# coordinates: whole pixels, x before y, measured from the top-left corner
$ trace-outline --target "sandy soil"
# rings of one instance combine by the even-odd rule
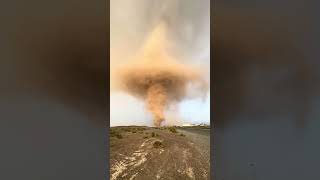
[[[167,129],[157,129],[148,127],[144,127],[144,129],[134,130],[135,127],[115,127],[110,129],[117,134],[121,134],[122,138],[115,136],[110,137],[110,176],[111,180],[121,179],[138,180],[151,180],[156,179],[171,180],[198,179],[196,180],[210,179],[210,141],[209,130],[199,131],[200,132],[189,130],[179,129],[177,133],[173,133]],[[161,142],[161,146],[155,148],[153,144],[157,141]],[[152,137],[152,132],[156,134],[156,136]],[[186,136],[180,136],[181,132]]]

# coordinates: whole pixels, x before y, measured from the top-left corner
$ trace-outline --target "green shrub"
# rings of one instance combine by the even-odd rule
[[[123,137],[119,132],[114,130],[110,130],[109,134],[110,132],[110,137],[117,137],[118,139],[122,139]]]
[[[118,139],[122,139],[124,137],[120,134],[116,134],[116,136]]]
[[[146,130],[146,128],[137,128],[138,131],[142,131]]]
[[[111,137],[115,137],[115,136],[118,132],[114,130],[111,129],[109,132],[109,133]]]
[[[151,136],[153,137],[157,137],[160,136],[156,133],[152,132]]]
[[[173,133],[177,133],[177,132],[176,128],[172,127],[169,127],[169,130]]]
[[[153,144],[154,149],[155,148],[158,148],[163,146],[162,142],[158,141],[155,141]]]

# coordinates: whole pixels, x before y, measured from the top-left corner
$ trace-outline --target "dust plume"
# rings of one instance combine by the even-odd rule
[[[127,93],[144,101],[146,109],[152,113],[155,126],[160,126],[162,122],[166,119],[165,112],[169,107],[186,98],[191,97],[195,97],[205,95],[207,91],[207,85],[205,82],[201,69],[194,66],[179,63],[171,54],[169,50],[170,44],[166,35],[168,26],[164,23],[160,23],[150,34],[139,52],[132,58],[130,62],[124,65],[120,66],[112,72],[113,76],[113,86],[115,90],[125,91]]]

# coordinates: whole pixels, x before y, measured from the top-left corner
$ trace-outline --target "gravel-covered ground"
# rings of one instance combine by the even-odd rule
[[[151,180],[155,179],[172,180],[196,179],[203,180],[210,179],[210,129],[200,129],[192,130],[192,128],[184,129],[177,129],[177,132],[171,131],[167,128],[135,127],[130,127],[112,127],[110,131],[110,176],[111,180],[122,179]]]

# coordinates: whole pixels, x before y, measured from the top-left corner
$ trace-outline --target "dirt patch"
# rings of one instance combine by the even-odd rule
[[[137,133],[132,133],[129,131],[123,133],[124,139],[110,138],[110,143],[111,147],[110,152],[110,174],[111,180],[125,179],[146,180],[160,179],[163,180],[190,179],[200,179],[198,180],[210,179],[210,169],[207,158],[209,154],[204,156],[203,153],[208,151],[204,151],[200,148],[197,147],[197,143],[192,141],[188,136],[181,136],[180,133],[173,133],[169,130],[164,130],[152,128],[145,128],[144,132],[143,134]],[[209,145],[209,140],[204,142]],[[146,139],[146,133],[150,134]],[[152,137],[152,132],[156,135]]]

